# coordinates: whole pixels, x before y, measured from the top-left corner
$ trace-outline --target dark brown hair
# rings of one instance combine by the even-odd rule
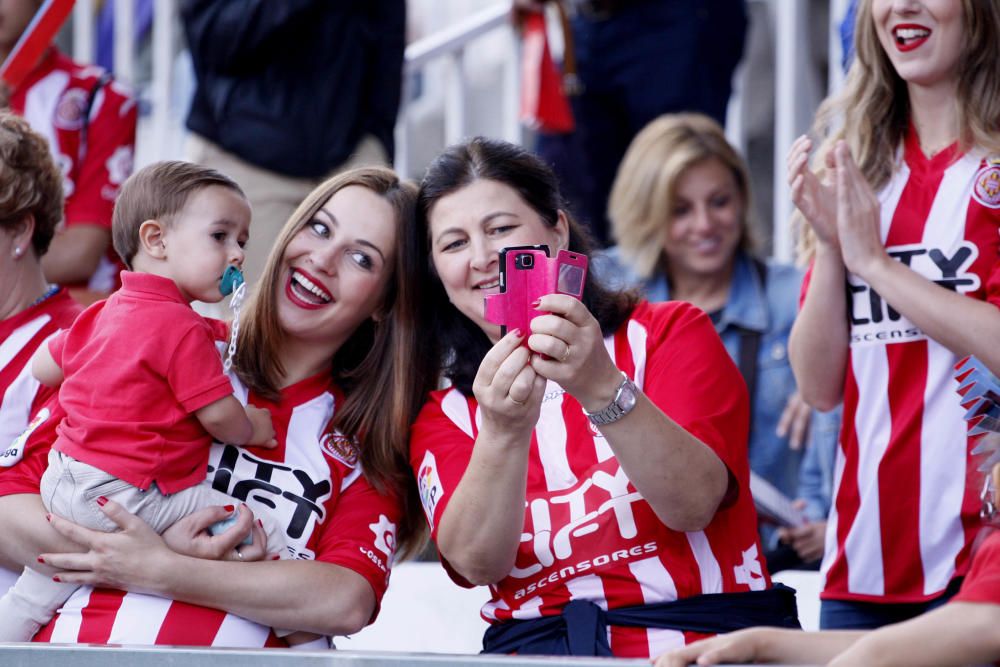
[[[112,236],[114,248],[127,267],[131,268],[133,259],[139,248],[139,228],[146,220],[157,220],[168,227],[172,224],[174,216],[182,210],[191,195],[197,191],[210,186],[220,186],[231,190],[246,198],[241,188],[229,177],[216,170],[185,161],[163,161],[150,164],[131,175],[122,186],[114,207],[112,222]]]
[[[352,170],[331,178],[312,191],[289,218],[270,253],[258,287],[246,307],[233,365],[244,384],[263,396],[277,399],[283,374],[279,350],[284,336],[277,314],[276,295],[283,286],[282,261],[288,244],[338,191],[350,186],[360,186],[385,199],[393,209],[398,241],[378,320],[370,318],[359,326],[336,353],[330,371],[345,395],[345,401],[336,411],[332,426],[357,443],[360,461],[366,478],[381,492],[394,493],[405,511],[398,535],[401,557],[419,548],[426,527],[408,460],[409,428],[431,387],[432,374],[426,370],[431,362],[416,355],[416,333],[413,313],[407,304],[417,299],[418,282],[406,279],[414,275],[415,250],[405,245],[410,235],[405,231],[412,227],[417,190],[415,184],[402,180],[390,169],[373,167]]]
[[[46,253],[57,228],[63,216],[63,181],[61,172],[52,158],[47,140],[31,128],[26,120],[7,111],[0,111],[0,226],[7,230],[12,229],[30,215],[34,220],[34,229],[31,241],[35,256],[40,257]]]
[[[476,136],[464,143],[449,147],[430,165],[421,183],[414,242],[420,244],[421,304],[416,306],[416,317],[423,318],[418,329],[422,334],[418,347],[421,353],[434,356],[448,379],[464,394],[471,395],[472,382],[484,356],[491,346],[488,336],[450,302],[431,262],[429,217],[435,204],[442,198],[480,179],[496,181],[512,188],[551,228],[557,224],[559,212],[566,210],[554,173],[542,160],[522,147],[503,141]],[[628,318],[638,298],[632,292],[612,292],[602,286],[588,273],[582,300],[601,326],[604,335],[610,335]],[[595,247],[584,229],[566,212],[569,233],[568,250],[590,256]]]

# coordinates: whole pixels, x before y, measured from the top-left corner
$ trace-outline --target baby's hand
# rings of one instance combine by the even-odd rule
[[[276,447],[278,443],[275,438],[275,434],[269,410],[249,405],[245,408],[247,416],[253,427],[253,432],[250,439],[246,444],[250,446],[256,446],[268,449]]]

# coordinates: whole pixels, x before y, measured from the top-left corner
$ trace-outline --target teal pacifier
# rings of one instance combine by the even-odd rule
[[[225,271],[222,277],[220,285],[220,291],[223,296],[227,296],[232,293],[241,285],[244,283],[244,278],[242,273],[238,267],[234,265],[229,265]]]

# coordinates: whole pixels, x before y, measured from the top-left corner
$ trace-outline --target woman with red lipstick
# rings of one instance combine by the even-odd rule
[[[820,625],[832,628],[870,628],[909,618],[946,602],[968,570],[971,545],[978,529],[976,492],[965,484],[970,467],[963,409],[953,393],[952,365],[972,353],[995,367],[1000,361],[1000,234],[1000,92],[995,69],[1000,57],[1000,3],[974,0],[864,0],[859,4],[855,34],[856,55],[842,94],[826,102],[817,115],[815,134],[823,140],[815,158],[816,174],[807,165],[813,142],[804,136],[793,145],[788,161],[793,200],[808,224],[811,265],[802,307],[790,340],[791,361],[803,398],[823,410],[844,401],[844,417],[837,462],[838,486],[828,528]]]
[[[503,247],[546,244],[553,255],[560,249],[586,254],[591,249],[582,231],[563,209],[555,176],[537,157],[522,148],[500,141],[478,138],[448,149],[430,166],[422,182],[414,236],[421,245],[421,349],[435,352],[452,387],[432,394],[412,428],[409,457],[432,534],[451,577],[462,586],[489,585],[491,596],[481,612],[492,624],[483,642],[488,653],[651,656],[702,635],[758,623],[798,627],[787,589],[771,588],[759,545],[749,485],[747,450],[748,401],[738,373],[705,313],[683,302],[649,304],[628,293],[610,291],[588,277],[581,300],[559,293],[541,297],[529,330],[501,334],[500,326],[485,319],[484,296],[499,291],[499,252]]]
[[[411,219],[416,190],[384,168],[349,171],[320,185],[293,214],[275,245],[258,288],[239,319],[232,380],[237,398],[270,411],[279,445],[273,450],[214,444],[207,474],[213,486],[242,501],[233,528],[212,537],[204,529],[234,512],[234,507],[211,508],[189,516],[159,537],[146,524],[110,500],[102,510],[123,529],[118,533],[98,534],[54,516],[46,523],[36,489],[55,417],[34,426],[23,462],[0,475],[0,555],[4,564],[34,564],[42,551],[41,562],[63,581],[110,588],[81,588],[35,641],[262,647],[286,645],[269,630],[279,626],[327,636],[354,633],[374,619],[396,553],[413,545],[415,522],[407,504],[409,477],[392,447],[405,440],[408,426],[419,405],[419,395],[396,381],[401,363],[420,364],[399,325],[400,301],[412,299],[413,282],[402,281],[405,256],[398,246],[401,232]],[[260,561],[265,549],[253,514],[266,512],[285,529],[287,544],[296,553],[292,560]],[[328,647],[325,637],[306,644],[300,635],[288,640],[300,646]],[[253,531],[253,545],[240,544]]]

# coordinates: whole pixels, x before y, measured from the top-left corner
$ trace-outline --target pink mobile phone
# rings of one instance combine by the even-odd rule
[[[526,336],[530,331],[530,323],[533,318],[545,313],[531,305],[544,295],[555,293],[568,294],[578,299],[582,298],[588,263],[586,255],[560,249],[555,258],[549,258],[549,249],[546,245],[503,248],[500,253],[500,293],[486,296],[485,303],[485,316],[488,321],[501,325],[501,335],[505,335],[509,330],[520,329]]]

